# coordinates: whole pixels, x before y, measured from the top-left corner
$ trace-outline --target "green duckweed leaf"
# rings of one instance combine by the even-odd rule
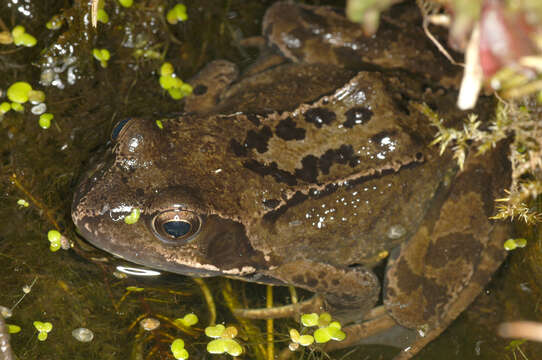
[[[224,333],[225,329],[224,325],[220,324],[219,324],[215,326],[209,326],[205,328],[205,332],[206,336],[213,338],[217,338],[221,336]]]

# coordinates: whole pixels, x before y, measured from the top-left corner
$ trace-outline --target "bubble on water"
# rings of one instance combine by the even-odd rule
[[[147,331],[151,331],[156,329],[160,326],[160,322],[158,319],[152,318],[145,318],[140,321],[140,325],[143,329]]]
[[[40,115],[44,113],[47,109],[46,104],[44,103],[39,103],[31,108],[31,110],[32,114],[36,115]]]
[[[81,342],[89,342],[93,340],[94,336],[93,332],[89,329],[85,328],[77,328],[72,331],[72,336],[77,340]]]

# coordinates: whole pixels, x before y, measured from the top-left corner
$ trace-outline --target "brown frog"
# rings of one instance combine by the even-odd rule
[[[367,38],[336,9],[279,3],[268,9],[263,24],[268,46],[290,60],[271,61],[272,66],[255,66],[239,79],[236,66],[226,61],[213,61],[191,81],[195,93],[185,101],[185,114],[175,119],[163,119],[160,126],[152,119],[131,119],[121,122],[113,132],[113,145],[106,159],[97,165],[81,183],[75,195],[71,216],[85,238],[96,246],[125,259],[154,268],[192,276],[228,276],[256,282],[293,285],[313,291],[333,313],[347,320],[360,320],[376,305],[382,289],[386,328],[411,329],[408,348],[398,356],[408,358],[436,336],[475,298],[505,257],[502,245],[508,231],[507,226],[487,220],[494,213],[493,200],[508,185],[509,171],[503,144],[483,156],[468,156],[464,170],[459,172],[448,151],[441,156],[430,144],[436,131],[415,104],[427,103],[452,124],[459,124],[467,115],[455,110],[456,93],[450,89],[458,73],[436,50],[414,22],[419,21],[417,13],[401,5],[384,15],[377,35]],[[348,344],[362,336],[383,330],[370,322],[348,328]],[[142,213],[138,222],[129,225],[123,220],[136,209]],[[385,263],[384,280],[379,280],[372,268]]]

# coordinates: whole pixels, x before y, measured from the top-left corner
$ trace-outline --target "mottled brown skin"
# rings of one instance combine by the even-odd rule
[[[493,212],[493,198],[508,186],[509,172],[503,144],[483,157],[468,157],[465,170],[459,174],[449,153],[440,156],[435,148],[429,146],[435,130],[413,104],[426,102],[453,125],[467,116],[454,110],[455,93],[444,89],[457,74],[428,42],[420,28],[409,22],[415,13],[402,10],[401,28],[385,20],[375,38],[365,39],[357,26],[349,23],[333,9],[278,3],[268,11],[263,22],[268,44],[293,61],[237,80],[237,68],[226,61],[213,61],[192,80],[194,95],[186,100],[186,113],[178,118],[162,120],[163,130],[151,119],[131,119],[122,127],[107,158],[83,180],[74,198],[72,217],[84,236],[94,245],[133,262],[168,271],[195,276],[225,275],[252,281],[295,285],[312,291],[323,297],[330,311],[356,321],[377,303],[381,283],[371,269],[390,253],[384,284],[384,304],[399,326],[424,329],[429,335],[413,344],[418,350],[428,339],[439,334],[476,296],[505,257],[501,245],[508,229],[487,219]],[[182,211],[199,216],[202,228],[188,241],[164,243],[152,230],[154,219],[165,211]],[[129,226],[122,220],[135,208],[142,210],[138,223]]]

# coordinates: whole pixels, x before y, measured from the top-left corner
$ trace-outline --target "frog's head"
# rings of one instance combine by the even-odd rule
[[[200,276],[224,274],[241,277],[267,265],[262,254],[254,250],[247,238],[244,226],[238,220],[223,216],[212,205],[210,200],[200,195],[208,192],[201,189],[216,186],[210,162],[202,161],[201,147],[209,143],[209,139],[199,135],[187,138],[179,135],[175,127],[165,125],[162,130],[155,122],[139,119],[119,122],[113,132],[112,143],[105,160],[94,166],[81,182],[75,194],[72,209],[72,218],[82,235],[95,246],[129,261],[154,268],[182,274]],[[140,210],[139,220],[132,224],[125,223],[126,218],[135,210]],[[213,152],[209,149],[208,157],[213,158]]]

